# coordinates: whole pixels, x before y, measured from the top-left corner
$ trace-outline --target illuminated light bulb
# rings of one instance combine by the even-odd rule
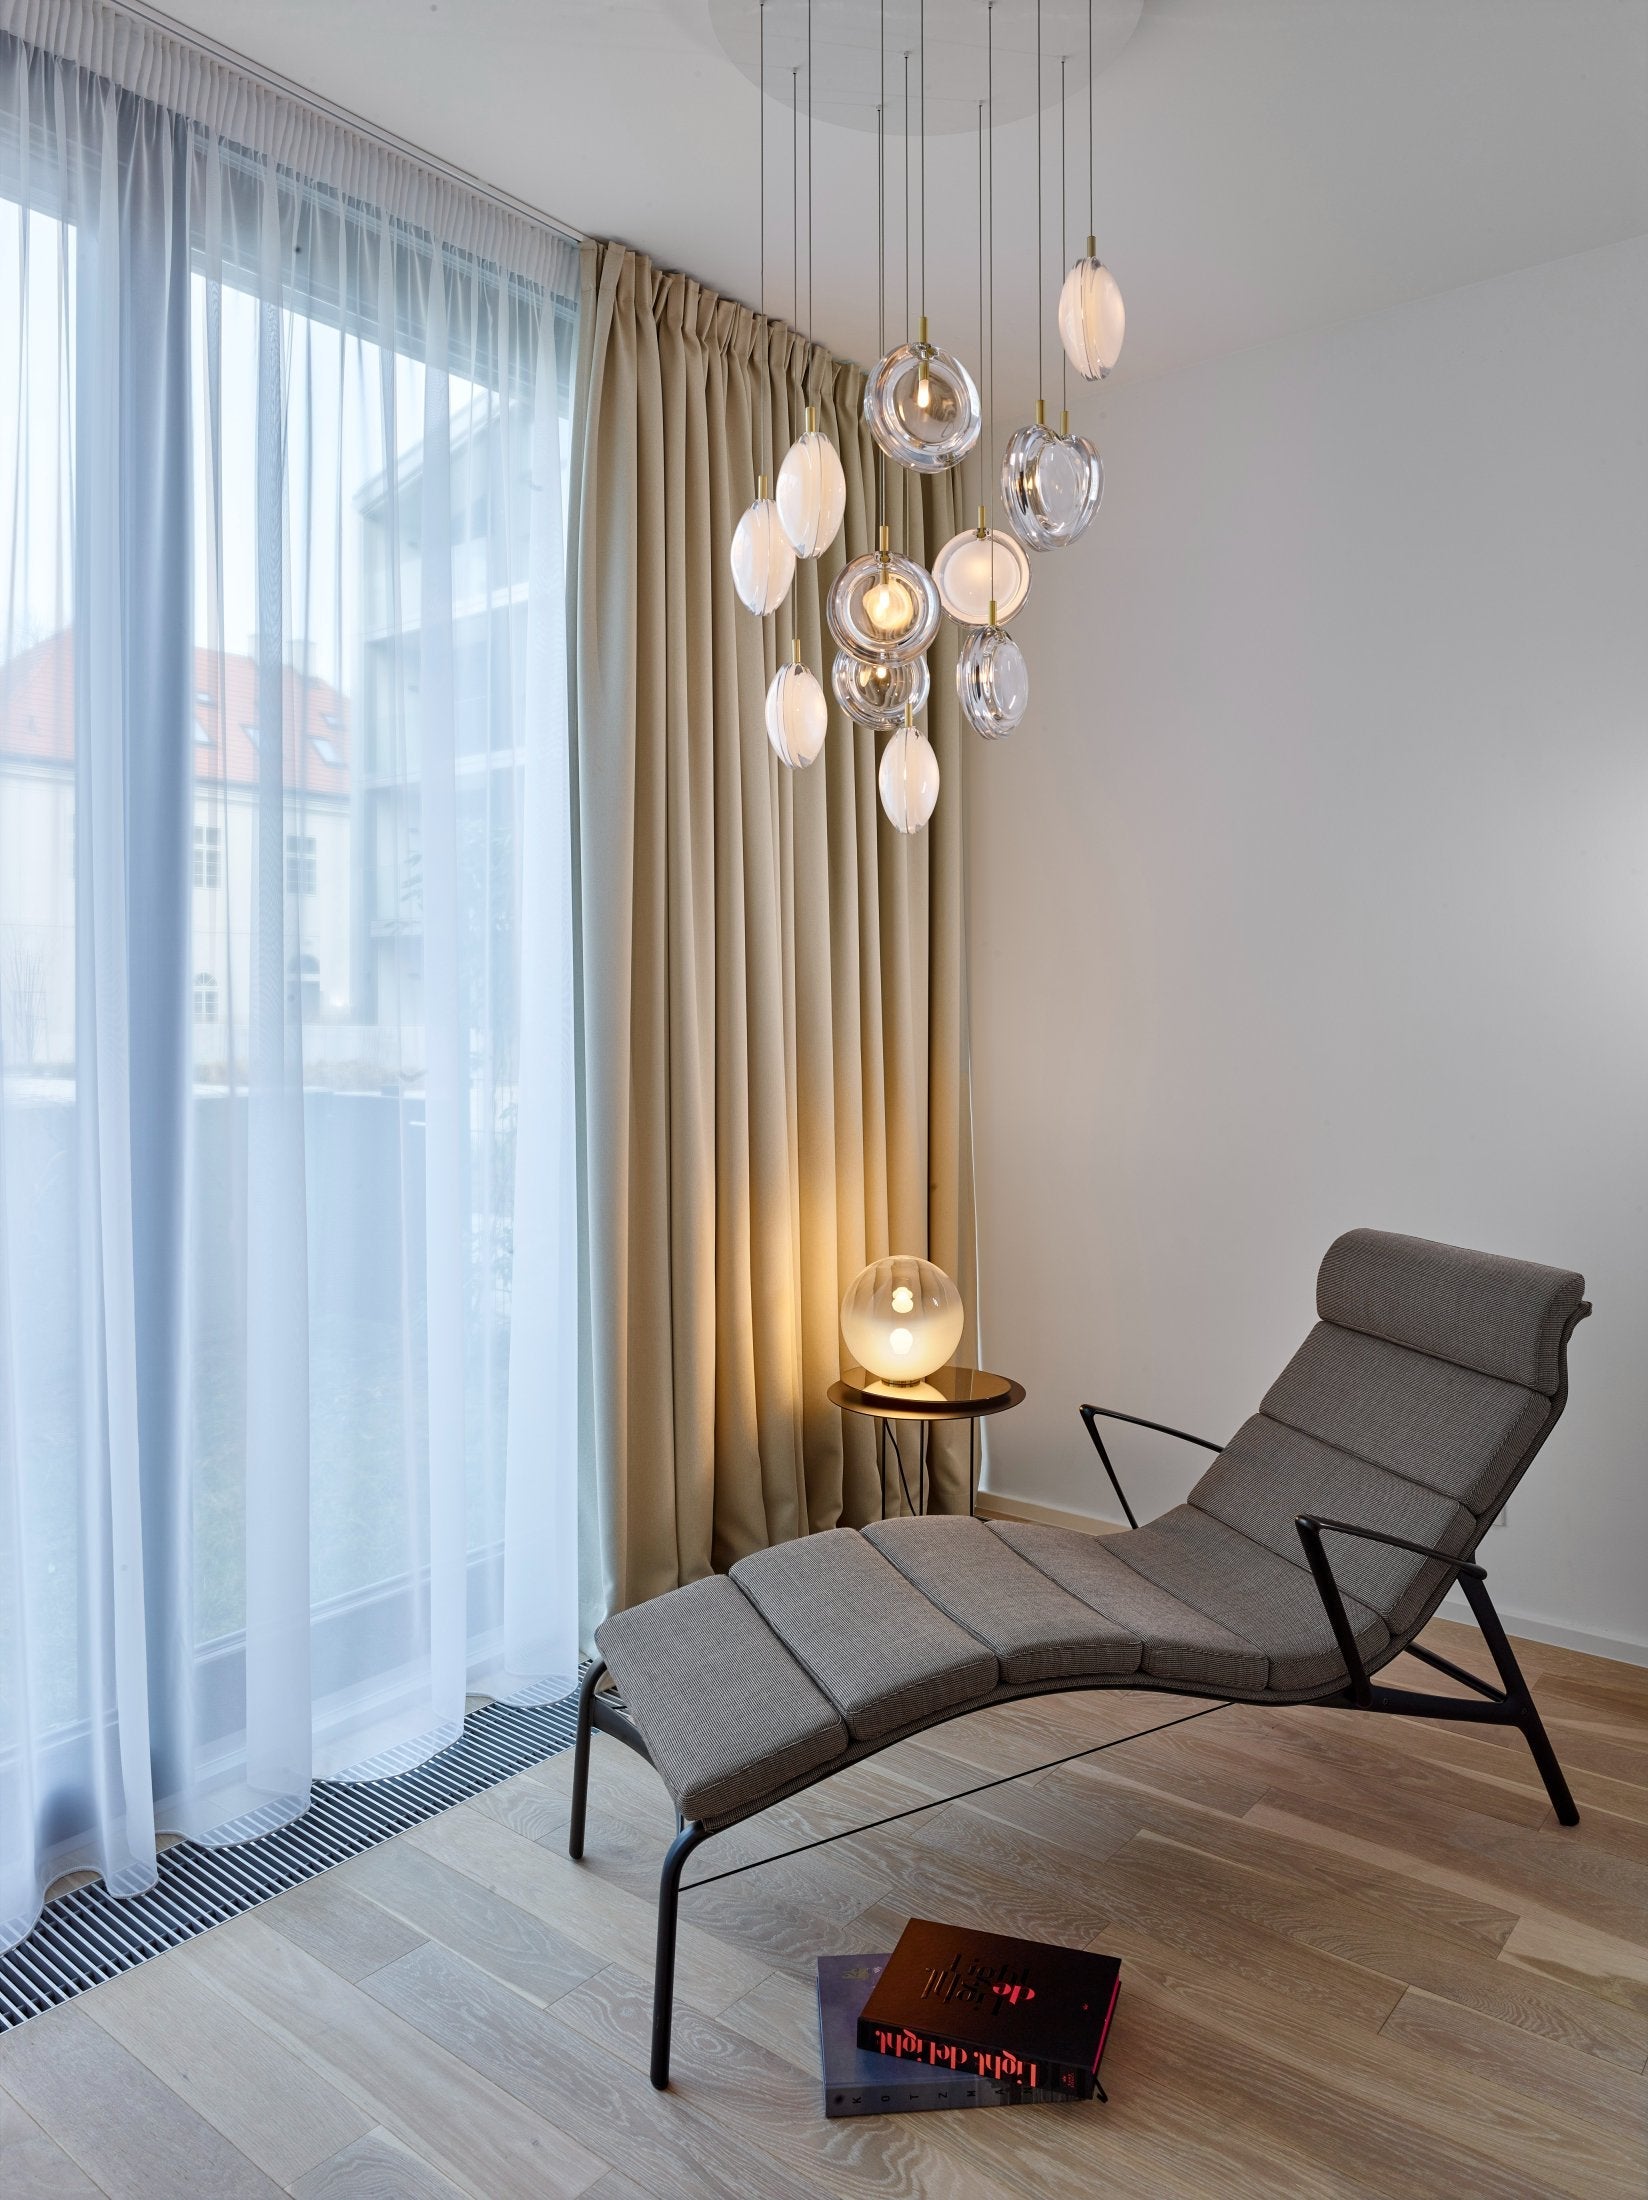
[[[960,1294],[951,1279],[936,1265],[913,1256],[898,1255],[871,1264],[855,1278],[844,1296],[840,1315],[843,1339],[854,1366],[873,1378],[902,1385],[920,1382],[951,1359],[961,1341],[965,1318]],[[897,1301],[907,1297],[910,1303],[907,1312]]]
[[[930,412],[932,403],[932,392],[931,375],[926,361],[924,359],[918,378],[915,403],[924,412]]]
[[[1088,381],[1105,378],[1115,365],[1125,336],[1125,307],[1114,277],[1096,256],[1096,239],[1089,234],[1086,257],[1076,261],[1065,278],[1058,305],[1058,323],[1061,341],[1072,366]]]
[[[864,600],[865,613],[879,633],[894,639],[908,631],[915,615],[916,608],[914,599],[903,583],[887,573],[878,585],[869,591]]]

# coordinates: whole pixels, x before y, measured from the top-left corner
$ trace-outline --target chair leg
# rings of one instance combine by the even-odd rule
[[[588,1782],[595,1693],[607,1669],[603,1661],[596,1659],[589,1668],[579,1687],[572,1787],[571,1813],[568,1836],[568,1856],[574,1860],[583,1858]]]
[[[665,2090],[669,2082],[677,1913],[681,1874],[688,1856],[707,1836],[701,1823],[689,1822],[680,1827],[666,1855],[660,1875],[650,2079],[654,2089]]]
[[[1579,1812],[1511,1645],[1483,1581],[1464,1574],[1460,1581],[1502,1681],[1509,1719],[1521,1728],[1542,1778],[1559,1824],[1570,1827],[1579,1824]]]

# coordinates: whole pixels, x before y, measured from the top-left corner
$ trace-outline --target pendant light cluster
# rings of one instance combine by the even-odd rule
[[[1103,498],[1103,469],[1093,444],[1070,429],[1067,397],[1057,435],[1047,424],[1045,397],[1037,397],[1035,421],[1009,438],[998,479],[1004,525],[994,526],[982,495],[975,525],[943,545],[930,571],[892,547],[885,486],[888,460],[919,477],[948,471],[980,448],[981,492],[987,465],[987,401],[994,388],[994,0],[987,0],[987,95],[979,110],[979,349],[985,399],[961,358],[931,342],[925,297],[925,0],[920,0],[920,280],[916,339],[887,349],[885,326],[885,4],[882,0],[881,99],[877,111],[881,358],[868,380],[862,410],[877,451],[877,548],[847,561],[828,590],[825,618],[838,649],[829,676],[834,701],[856,725],[890,734],[877,775],[882,808],[895,830],[918,834],[931,817],[939,792],[938,757],[916,721],[930,699],[929,650],[945,613],[967,632],[956,665],[962,715],[983,738],[998,739],[1021,724],[1030,702],[1029,670],[1009,625],[1029,596],[1032,554],[1064,549],[1085,534]],[[775,498],[760,472],[756,500],[741,517],[732,544],[733,579],[741,601],[759,617],[776,610],[789,592],[796,559],[818,558],[835,541],[843,520],[846,486],[840,457],[808,407],[805,428],[779,467]],[[1058,325],[1065,361],[1090,382],[1109,374],[1121,349],[1125,314],[1114,278],[1097,257],[1093,224],[1092,7],[1088,11],[1089,229],[1086,253],[1069,268],[1058,300]],[[770,743],[784,764],[801,769],[817,759],[828,727],[827,699],[795,642],[769,687],[765,717]],[[1037,0],[1037,362],[1041,380],[1043,303],[1041,0]],[[809,326],[811,317],[812,0],[807,4]],[[761,0],[762,308],[765,312],[765,0]],[[1061,231],[1064,205],[1064,70],[1061,60]],[[792,172],[797,162],[799,107],[792,88]],[[906,55],[906,205],[908,201],[909,87]],[[906,306],[909,286],[909,236],[906,228]],[[795,241],[799,308],[799,223]]]

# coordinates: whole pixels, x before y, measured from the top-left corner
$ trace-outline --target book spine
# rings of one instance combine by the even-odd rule
[[[1092,2098],[1097,2062],[1091,2069],[1042,2057],[1025,2059],[1010,2049],[994,2049],[970,2045],[929,2032],[904,2027],[893,2029],[859,2020],[858,2043],[862,2050],[976,2077],[995,2083],[1079,2099]]]

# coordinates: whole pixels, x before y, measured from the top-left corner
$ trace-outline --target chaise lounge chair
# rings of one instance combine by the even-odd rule
[[[668,2084],[676,1916],[683,1864],[702,1842],[850,1764],[963,1713],[1038,1693],[1111,1686],[1278,1705],[1314,1704],[1517,1725],[1524,1733],[1562,1826],[1579,1815],[1472,1554],[1565,1408],[1568,1337],[1589,1310],[1580,1274],[1364,1229],[1331,1246],[1318,1275],[1318,1323],[1252,1416],[1226,1445],[1185,1437],[1217,1455],[1184,1504],[1139,1528],[1103,1446],[1100,1417],[1185,1434],[1092,1405],[1081,1410],[1131,1527],[1104,1537],[1039,1525],[956,1516],[905,1517],[806,1537],[747,1556],[731,1569],[607,1618],[580,1690],[569,1854],[583,1855],[592,1726],[633,1746],[658,1770],[679,1816],[660,1882],[651,2079]],[[1413,1641],[1458,1577],[1503,1683],[1498,1690]],[[1473,1692],[1446,1696],[1375,1685],[1372,1676],[1405,1649]],[[599,1688],[608,1670],[622,1697],[622,1708]]]

